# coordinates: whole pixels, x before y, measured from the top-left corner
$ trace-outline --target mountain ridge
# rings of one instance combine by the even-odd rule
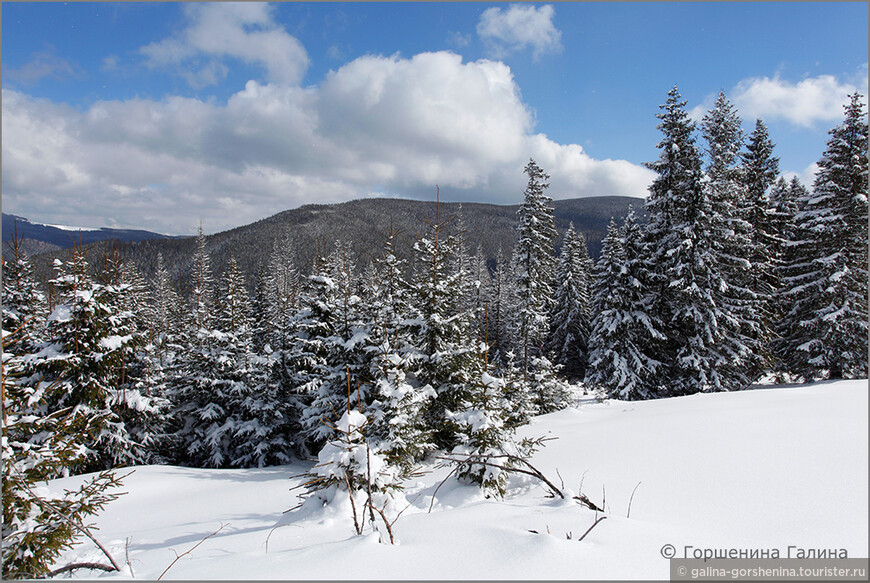
[[[350,240],[361,269],[368,260],[379,253],[391,221],[399,234],[399,255],[409,259],[414,239],[425,230],[427,217],[434,218],[436,202],[396,198],[365,198],[332,204],[313,203],[280,212],[252,223],[206,236],[206,247],[211,257],[214,272],[216,276],[225,269],[232,253],[252,286],[257,274],[266,267],[273,248],[286,236],[294,250],[296,267],[304,274],[324,247],[329,251],[337,239]],[[440,202],[440,213],[450,216],[462,215],[465,226],[468,252],[473,255],[479,246],[492,267],[499,249],[508,258],[515,242],[518,204],[511,205],[465,202]],[[553,200],[556,227],[559,232],[558,248],[570,222],[585,235],[591,256],[597,257],[610,218],[620,220],[632,204],[642,219],[644,199],[624,196],[606,196]],[[148,279],[154,274],[157,253],[161,253],[171,276],[182,279],[189,269],[195,247],[195,237],[146,238],[136,242],[118,242],[118,252],[125,259],[132,259]],[[40,278],[50,278],[51,264],[55,257],[66,258],[71,255],[71,249],[56,249],[33,257]],[[91,243],[86,251],[93,259],[99,256],[101,246]],[[450,230],[456,231],[455,221]]]
[[[76,245],[87,245],[97,242],[116,239],[120,242],[138,242],[143,240],[169,238],[175,237],[140,229],[120,229],[109,227],[103,227],[95,229],[72,227],[63,227],[35,222],[27,218],[12,214],[2,213],[2,241],[10,241],[16,233],[25,252],[30,255],[70,248]]]

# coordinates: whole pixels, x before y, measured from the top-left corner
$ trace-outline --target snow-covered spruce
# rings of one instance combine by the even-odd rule
[[[868,126],[861,96],[855,92],[846,107],[844,122],[830,131],[827,149],[819,162],[819,168],[811,192],[797,201],[798,207],[789,256],[783,270],[784,289],[781,297],[791,306],[780,327],[781,339],[776,346],[785,369],[808,381],[817,378],[854,378],[867,376],[868,307],[867,298],[868,148]]]

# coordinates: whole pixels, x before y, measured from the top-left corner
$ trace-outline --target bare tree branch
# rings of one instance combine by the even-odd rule
[[[627,515],[626,517],[629,518],[630,516],[631,502],[632,504],[633,497],[637,489],[641,483],[640,480],[633,490],[630,498],[628,506]]]
[[[457,464],[446,477],[438,485],[433,493],[429,508],[427,513],[431,513],[436,497],[438,491],[449,478],[458,471],[459,467]]]
[[[47,577],[52,577],[78,569],[83,569],[100,570],[108,572],[112,572],[118,570],[111,566],[101,563],[85,562],[80,563],[72,563],[54,570],[46,574]]]
[[[214,532],[210,534],[201,540],[195,545],[187,551],[181,554],[180,555],[176,553],[176,557],[168,567],[161,574],[157,579],[158,581],[173,567],[175,563],[183,557],[191,553],[198,547],[210,538],[218,534],[225,526],[222,522],[220,528]]]
[[[606,516],[601,516],[596,520],[578,540],[578,542],[581,542],[586,536],[596,525],[608,517]]]

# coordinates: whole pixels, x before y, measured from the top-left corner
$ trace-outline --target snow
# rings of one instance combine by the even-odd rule
[[[40,223],[33,223],[31,224],[54,228],[66,231],[71,231],[90,230],[92,229],[76,226],[72,226],[56,224]]]
[[[703,394],[650,401],[589,400],[577,407],[538,417],[519,431],[520,435],[557,437],[536,453],[531,463],[553,481],[603,506],[607,517],[580,542],[576,541],[596,520],[596,513],[570,500],[547,497],[547,490],[529,477],[512,477],[505,500],[484,499],[478,487],[461,484],[451,477],[434,493],[451,469],[443,467],[407,482],[404,502],[385,512],[390,519],[411,503],[392,528],[398,544],[378,544],[379,536],[367,525],[363,535],[355,536],[348,497],[339,492],[325,508],[313,504],[282,514],[298,504],[299,485],[310,464],[241,470],[196,469],[167,466],[142,466],[124,480],[126,495],[111,503],[96,519],[98,537],[122,563],[126,537],[135,579],[157,579],[174,559],[223,526],[221,531],[174,564],[162,579],[668,579],[670,563],[659,554],[664,544],[672,544],[681,556],[686,546],[697,548],[778,549],[784,557],[789,545],[810,549],[846,549],[850,557],[865,557],[868,544],[868,447],[867,380],[762,387],[742,392]],[[103,560],[97,550],[85,543],[66,553],[59,564],[74,560]],[[74,578],[130,579],[130,572],[107,574],[79,570]],[[82,476],[51,481],[51,490],[76,487]]]
[[[71,311],[69,305],[65,304],[61,304],[56,306],[48,317],[48,321],[65,322],[69,321],[71,318]]]
[[[110,351],[120,349],[124,344],[128,343],[132,339],[132,335],[119,336],[118,334],[100,339],[99,345],[103,348]]]

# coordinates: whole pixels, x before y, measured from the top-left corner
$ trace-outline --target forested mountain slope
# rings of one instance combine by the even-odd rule
[[[391,221],[402,242],[398,253],[407,257],[419,231],[435,216],[435,201],[385,199],[361,199],[338,204],[312,204],[285,211],[251,224],[207,236],[207,247],[216,273],[222,272],[233,254],[251,285],[259,269],[265,266],[273,247],[287,235],[294,251],[297,267],[305,273],[325,244],[328,252],[338,239],[349,241],[363,266],[371,256],[379,253]],[[483,253],[492,263],[500,247],[508,257],[516,240],[517,205],[451,203],[440,203],[440,212],[450,216],[463,216],[468,250],[472,255],[480,245]],[[610,218],[620,219],[631,205],[641,214],[644,199],[616,196],[554,200],[556,228],[562,237],[572,221],[577,230],[585,235],[591,256],[597,258]],[[189,269],[195,245],[194,237],[153,239],[131,243],[119,241],[118,250],[122,257],[133,259],[147,279],[155,269],[157,253],[163,254],[167,267],[174,277],[182,277]],[[39,278],[51,278],[51,264],[55,257],[67,258],[69,250],[55,250],[34,258]],[[88,255],[99,256],[102,245],[94,245]]]

